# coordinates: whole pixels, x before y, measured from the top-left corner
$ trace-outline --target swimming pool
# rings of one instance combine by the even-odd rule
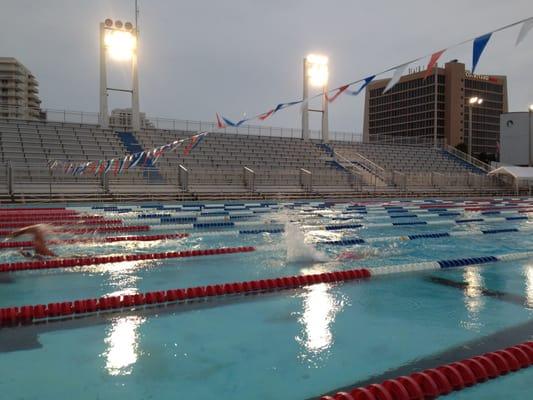
[[[325,273],[333,271],[368,270],[371,276],[363,279],[340,279],[316,283],[296,279],[291,285],[263,289],[250,287],[240,293],[197,297],[181,301],[155,301],[147,306],[113,307],[99,313],[82,312],[7,323],[0,328],[0,391],[9,399],[148,399],[173,398],[226,399],[311,399],[384,381],[519,344],[533,339],[533,270],[530,235],[533,198],[454,200],[432,199],[358,203],[300,202],[253,202],[245,203],[109,205],[103,206],[69,205],[51,211],[52,206],[15,211],[0,210],[3,231],[11,230],[14,223],[41,221],[66,224],[54,236],[53,249],[66,259],[89,258],[86,264],[70,268],[52,264],[31,268],[14,247],[0,249],[0,263],[11,272],[0,273],[0,308],[130,295],[181,288],[263,280]],[[533,369],[525,369],[449,394],[449,398],[466,399],[492,398],[521,399],[529,397]],[[118,260],[97,257],[120,257],[126,254],[168,254],[168,258]],[[213,254],[193,250],[245,247],[254,250]],[[129,236],[131,240],[103,241],[105,237]],[[116,228],[109,232],[89,232],[103,226]],[[152,236],[153,240],[140,241],[138,236]],[[186,233],[181,238],[163,235]],[[60,242],[85,238],[92,241]]]

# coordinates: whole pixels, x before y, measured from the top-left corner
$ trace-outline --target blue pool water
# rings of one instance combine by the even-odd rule
[[[0,394],[8,399],[149,399],[172,398],[225,399],[310,399],[351,386],[365,385],[519,343],[533,338],[533,263],[526,259],[456,269],[396,274],[355,282],[320,284],[294,290],[197,302],[24,326],[0,328]],[[182,230],[191,234],[188,238],[143,242],[89,243],[53,246],[60,255],[121,254],[250,245],[256,247],[256,252],[202,257],[116,263],[77,268],[0,274],[0,307],[34,304],[186,287],[364,267],[371,268],[392,265],[529,251],[533,245],[528,220],[483,221],[471,224],[383,226],[373,225],[391,220],[378,207],[369,214],[353,215],[357,220],[333,220],[351,215],[343,212],[341,205],[323,207],[311,204],[304,207],[282,207],[250,216],[247,227]],[[529,368],[449,395],[458,399],[523,399],[529,396],[533,370]],[[335,246],[317,243],[345,238],[382,238],[424,233],[469,231],[519,227],[524,232],[445,237],[430,239],[379,241],[361,245]],[[139,214],[156,212],[125,204],[109,211],[72,208],[133,222]],[[239,229],[269,228],[279,225],[291,233],[238,234]],[[484,218],[496,216],[461,210],[462,215],[431,218],[443,222],[461,218]],[[158,224],[158,219],[138,219],[153,224],[149,234],[177,233]],[[16,250],[0,250],[0,262],[22,261]],[[358,222],[361,228],[326,231],[323,225]],[[347,251],[365,255],[364,259],[336,259]],[[424,211],[408,210],[418,217],[401,218],[402,222],[417,221]],[[297,238],[300,234],[311,247],[307,247]],[[327,257],[327,262],[313,261]]]

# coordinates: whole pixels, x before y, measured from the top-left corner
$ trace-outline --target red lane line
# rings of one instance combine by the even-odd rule
[[[90,229],[66,229],[62,230],[62,233],[83,234],[103,233],[116,232],[136,232],[149,231],[151,226],[145,225],[140,225],[138,226],[124,226],[102,227],[98,227]],[[0,236],[7,236],[12,233],[12,231],[4,230],[0,230]]]
[[[14,216],[0,217],[0,222],[18,222],[37,221],[62,220],[104,220],[105,218],[104,216],[86,215],[69,215],[51,216],[47,215],[47,216],[38,217],[30,216]]]
[[[0,309],[0,325],[15,325],[19,323],[28,323],[72,315],[79,315],[112,310],[139,308],[147,305],[168,303],[186,300],[193,300],[210,297],[251,293],[260,293],[297,288],[320,283],[339,282],[368,278],[372,275],[368,269],[354,269],[356,270],[340,271],[309,275],[279,277],[279,278],[229,283],[167,290],[130,295],[103,297],[96,299],[83,299],[58,303],[31,305],[4,308]]]
[[[54,220],[46,221],[46,225],[57,226],[82,225],[122,225],[124,221],[120,220],[86,220],[81,219],[77,220],[67,220],[69,221]],[[0,228],[20,228],[35,224],[42,223],[45,221],[29,221],[27,222],[0,222]]]
[[[0,264],[0,272],[8,272],[28,270],[47,269],[66,268],[129,261],[192,257],[197,256],[204,256],[222,254],[239,253],[255,251],[255,248],[251,246],[244,246],[242,247],[233,247],[209,249],[156,253],[138,254],[133,254],[117,256],[106,256],[86,257],[68,258],[22,262],[4,263]]]
[[[454,390],[461,390],[486,381],[533,365],[533,342],[529,341],[508,348],[448,364],[397,378],[387,380],[381,383],[357,388],[349,392],[339,392],[333,396],[322,396],[320,400],[366,400],[387,399],[416,400],[433,399],[442,395],[446,395]]]
[[[133,236],[124,236],[110,237],[98,238],[76,239],[52,240],[47,242],[47,244],[55,245],[60,244],[90,243],[106,242],[107,243],[125,241],[151,241],[167,239],[184,238],[190,235],[187,233],[176,233],[178,234],[155,235]],[[17,242],[0,242],[0,249],[5,248],[33,247],[34,243],[31,241],[19,241]]]

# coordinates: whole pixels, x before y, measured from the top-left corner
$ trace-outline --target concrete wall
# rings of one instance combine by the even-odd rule
[[[500,162],[504,165],[516,165],[527,166],[529,154],[528,150],[529,134],[529,113],[525,112],[514,112],[502,114],[500,118]],[[531,155],[533,159],[533,147]]]

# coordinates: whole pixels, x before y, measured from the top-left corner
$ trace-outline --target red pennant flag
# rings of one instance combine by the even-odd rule
[[[216,113],[217,123],[217,127],[220,129],[226,128],[226,124],[222,121],[218,113]]]
[[[260,116],[257,118],[263,121],[270,117],[274,112],[274,110],[272,109],[267,112],[260,115]]]
[[[445,51],[446,49],[442,50],[441,50],[432,54],[429,62],[427,66],[425,75],[424,76],[424,81],[431,73],[432,68],[434,67],[439,59]]]
[[[346,85],[339,87],[337,93],[333,96],[331,97],[330,98],[326,92],[325,96],[329,103],[331,103],[341,94],[347,89],[348,89],[349,85]]]
[[[114,172],[113,170],[114,175],[117,175],[118,173],[119,168],[120,164],[120,162],[117,158],[115,165],[114,166]]]

